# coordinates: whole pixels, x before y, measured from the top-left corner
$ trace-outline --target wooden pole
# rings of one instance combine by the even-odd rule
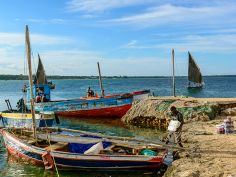
[[[172,64],[173,78],[173,96],[175,97],[176,96],[175,91],[175,68],[174,55],[174,49],[172,49]]]
[[[101,97],[104,97],[104,91],[102,83],[101,73],[100,68],[99,62],[97,62],[98,69],[99,75],[99,81],[101,93]]]
[[[30,96],[31,110],[33,126],[32,129],[33,127],[33,135],[36,140],[36,126],[35,113],[34,106],[33,89],[32,73],[31,62],[31,52],[30,43],[29,34],[28,25],[26,25],[26,32],[25,30],[26,36],[25,40],[26,46],[26,51],[27,59],[29,75],[28,74],[29,79],[30,91]]]

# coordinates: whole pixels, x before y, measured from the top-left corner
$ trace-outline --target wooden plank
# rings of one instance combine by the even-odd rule
[[[93,138],[83,137],[75,136],[71,136],[60,134],[37,134],[37,138],[44,140],[48,140],[56,142],[74,143],[88,144],[93,143],[97,143],[103,140],[101,139]]]
[[[57,142],[57,143],[50,145],[44,148],[44,149],[49,150],[54,150],[61,149],[67,145],[69,143],[61,142]]]

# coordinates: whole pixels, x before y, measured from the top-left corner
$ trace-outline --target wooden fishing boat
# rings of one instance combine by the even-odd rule
[[[0,126],[3,127],[12,127],[25,128],[23,127],[30,128],[32,125],[32,116],[31,112],[21,112],[14,110],[8,111],[10,110],[7,110],[0,113]],[[36,127],[50,127],[54,124],[55,118],[55,114],[52,112],[36,112],[35,116],[36,122]]]
[[[151,172],[157,171],[162,167],[164,159],[166,155],[166,150],[157,145],[145,143],[131,138],[119,137],[109,137],[91,133],[65,129],[41,128],[43,129],[37,129],[37,140],[33,139],[32,132],[27,129],[2,129],[1,131],[8,153],[16,158],[20,158],[24,161],[39,166],[45,166],[46,169],[52,169],[56,168],[61,169],[86,170],[113,171],[122,170],[135,171],[139,170]]]
[[[116,97],[114,98],[102,98],[90,100],[72,99],[70,100],[52,101],[41,103],[35,103],[35,109],[41,111],[51,111],[55,112],[56,115],[71,116],[92,118],[95,117],[107,118],[110,117],[121,117],[131,108],[132,102],[132,98],[128,98]]]
[[[46,111],[53,112],[57,115],[69,116],[86,117],[92,117],[90,118],[97,117],[105,118],[112,117],[110,118],[116,117],[121,118],[131,107],[133,101],[139,99],[143,99],[150,94],[150,90],[144,90],[123,94],[107,95],[103,97],[90,97],[66,100],[61,100],[51,101],[51,90],[49,84],[39,84],[37,85],[33,85],[33,93],[35,101],[39,89],[43,92],[46,101],[42,102],[34,103],[35,107],[35,110],[42,112]],[[28,109],[30,109],[30,89],[28,86],[26,89],[26,104]]]
[[[188,54],[189,61],[188,70],[188,83],[187,88],[190,89],[201,89],[204,85],[204,83],[200,69],[196,62],[190,53],[189,51]]]

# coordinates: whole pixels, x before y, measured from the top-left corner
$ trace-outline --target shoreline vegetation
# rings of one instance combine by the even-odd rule
[[[99,77],[97,76],[68,76],[54,75],[50,75],[46,77],[50,80],[59,80],[82,79],[96,79]],[[172,76],[103,76],[104,79],[113,79],[124,78],[122,79],[129,78],[163,78],[172,78]],[[26,75],[21,74],[17,75],[8,75],[0,74],[0,80],[28,80],[28,76]],[[203,76],[206,77],[236,77],[236,75],[206,75],[208,76]],[[188,76],[175,76],[178,78],[186,77]],[[34,75],[33,76],[34,78]]]

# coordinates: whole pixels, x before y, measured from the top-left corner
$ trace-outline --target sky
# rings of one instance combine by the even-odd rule
[[[236,0],[230,0],[126,0],[42,0],[38,1],[34,0],[0,0],[0,74],[27,74],[26,69],[25,39],[25,25],[29,25],[33,67],[35,72],[38,61],[37,55],[40,54],[47,75],[85,76],[98,75],[97,66],[97,62],[100,62],[102,75],[109,76],[168,76],[172,74],[171,53],[172,47],[175,51],[175,61],[176,75],[187,75],[188,65],[188,51],[190,51],[201,69],[203,75],[231,75],[236,74]]]

